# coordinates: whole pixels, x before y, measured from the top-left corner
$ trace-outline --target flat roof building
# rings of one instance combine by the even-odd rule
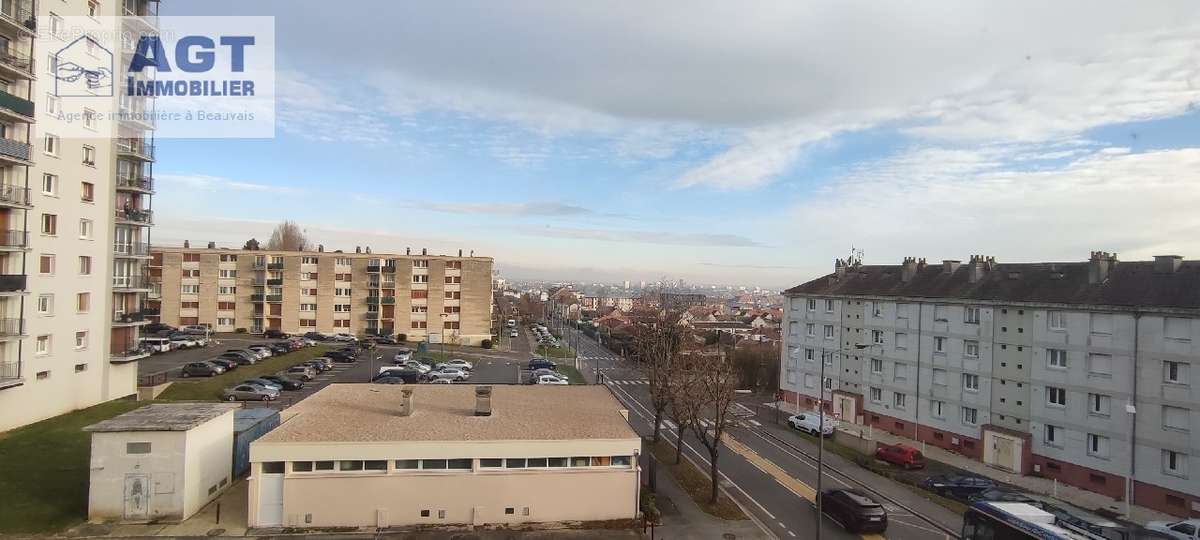
[[[282,527],[469,525],[632,519],[638,514],[638,458],[642,442],[627,421],[628,413],[605,387],[589,386],[411,386],[332,384],[291,408],[289,420],[252,444],[248,515],[250,527]]]

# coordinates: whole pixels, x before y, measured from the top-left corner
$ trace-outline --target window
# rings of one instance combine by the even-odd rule
[[[309,461],[304,461],[302,462],[292,462],[292,472],[313,472],[313,462]]]
[[[79,226],[79,233],[80,239],[91,239],[93,234],[93,221],[89,219],[80,219]]]
[[[809,349],[805,349],[805,360],[810,363],[815,361],[815,349],[807,348]]]
[[[343,460],[338,462],[338,471],[363,471],[363,461],[359,460]]]
[[[894,392],[893,395],[893,406],[898,409],[905,409],[906,405],[906,395],[902,393]]]
[[[828,377],[826,377],[823,382],[823,385],[824,389],[828,390],[832,388],[832,378]]]
[[[834,339],[834,327],[831,325],[824,325],[824,339]]]
[[[1089,413],[1095,415],[1108,416],[1110,413],[1110,396],[1092,393],[1088,394]]]
[[[36,338],[35,350],[35,354],[40,355],[48,355],[51,351],[51,335],[41,335]]]
[[[482,458],[479,460],[480,468],[501,468],[503,465],[503,459],[497,458]]]
[[[1088,358],[1088,369],[1089,375],[1105,377],[1111,377],[1112,371],[1112,359],[1111,355],[1105,354],[1090,354]]]
[[[1090,433],[1087,436],[1087,453],[1092,456],[1104,458],[1108,456],[1108,446],[1109,442],[1107,437]]]
[[[456,330],[460,329],[460,322],[456,321],[448,321],[444,322],[443,329],[451,329]]]
[[[45,101],[47,112],[52,115],[57,115],[60,109],[59,105],[60,101],[60,97],[47,93]],[[55,68],[53,63],[51,63],[50,73],[55,75]],[[51,54],[52,59],[56,57]]]
[[[869,390],[870,398],[873,403],[882,403],[882,392],[881,388],[871,387]]]
[[[126,454],[147,454],[151,453],[152,445],[150,442],[126,442]]]
[[[1067,354],[1065,350],[1053,349],[1047,349],[1047,367],[1053,369],[1066,369],[1068,365],[1067,360]]]
[[[825,312],[830,313],[834,312],[834,301],[831,299],[826,299],[824,302]]]
[[[878,302],[874,302],[872,305],[872,313],[873,317],[878,318],[882,317],[882,303]]]
[[[87,371],[88,364],[84,363],[80,364],[76,364],[74,367],[76,373],[79,373]]]
[[[85,349],[88,344],[88,331],[77,331],[75,334],[75,349]]]
[[[411,329],[427,329],[427,321],[411,321]]]
[[[1048,405],[1063,407],[1066,405],[1066,392],[1064,388],[1048,386],[1046,388],[1046,399]]]
[[[877,374],[881,374],[883,370],[883,363],[882,359],[876,358],[871,358],[871,372]]]
[[[1060,437],[1061,427],[1047,424],[1044,427],[1044,437],[1043,437],[1045,444],[1052,446],[1061,446]]]
[[[82,146],[82,160],[83,164],[90,166],[95,166],[96,162],[96,152],[94,147],[86,145]]]
[[[897,319],[908,319],[911,309],[911,304],[897,304]]]
[[[88,312],[90,308],[90,293],[86,292],[77,293],[77,312],[84,313]]]
[[[318,258],[311,256],[303,256],[301,263],[304,264],[318,264]]]
[[[316,327],[316,319],[300,319],[298,324],[302,327]]]
[[[79,274],[84,276],[91,275],[92,267],[92,261],[90,256],[79,256]]]
[[[816,299],[809,298],[811,299],[807,299],[807,310],[811,312],[815,312],[816,310],[817,304]]]
[[[980,307],[969,306],[965,308],[964,315],[964,322],[968,324],[979,324],[980,320]]]
[[[335,296],[344,297],[352,296],[351,295],[352,288],[335,288]]]
[[[883,332],[879,330],[872,330],[872,340],[874,344],[884,344],[884,339]]]
[[[335,260],[335,264],[341,266],[350,266],[351,262],[350,258],[346,257],[337,257]]]
[[[234,269],[219,269],[219,278],[237,278],[237,271]]]
[[[429,274],[414,274],[412,277],[412,283],[429,283]]]
[[[805,327],[806,329],[806,335],[809,337],[815,337],[815,327],[814,323],[806,323]]]
[[[1183,478],[1187,478],[1187,466],[1188,456],[1183,453],[1162,449],[1163,472],[1166,474]]]
[[[907,333],[895,333],[895,343],[894,347],[898,349],[907,349]]]
[[[966,340],[964,343],[964,355],[968,357],[979,357],[979,345],[978,341]]]
[[[966,407],[962,407],[962,424],[972,426],[977,425],[977,409]]]
[[[41,233],[47,235],[53,236],[57,234],[57,216],[54,214],[47,214],[43,213],[41,216]]]
[[[314,312],[318,309],[316,304],[307,303],[309,304],[300,304],[300,311],[305,311]]]
[[[1094,334],[1111,334],[1113,326],[1112,315],[1104,313],[1093,313],[1091,316],[1091,332]]]
[[[237,262],[237,255],[222,254],[218,256],[220,262]]]
[[[229,295],[236,294],[236,290],[237,290],[236,286],[219,286],[219,294],[225,295]]]
[[[98,2],[94,0],[89,0],[88,5],[88,16],[93,18],[98,16],[100,8]]]
[[[934,368],[932,371],[932,381],[934,385],[946,386],[946,381],[947,371],[944,369]]]
[[[1188,363],[1172,361],[1163,361],[1163,378],[1164,382],[1178,384],[1187,384],[1188,371],[1189,365]]]
[[[934,305],[934,317],[935,321],[942,322],[949,322],[949,306],[943,305]]]
[[[897,362],[893,364],[894,372],[894,381],[901,381],[906,380],[907,376],[907,365],[902,363]]]
[[[964,373],[962,376],[962,381],[963,389],[967,391],[979,391],[979,376],[976,374]]]
[[[181,285],[181,294],[199,294],[199,284],[192,284],[188,285]]]
[[[930,402],[930,407],[931,415],[937,418],[944,418],[944,409],[945,403],[942,401],[935,400]]]
[[[461,299],[461,291],[445,291],[445,299],[454,299],[456,300]]]
[[[54,298],[52,294],[42,294],[38,296],[37,305],[38,313],[42,315],[53,315]]]
[[[429,268],[429,260],[412,260],[412,268]]]
[[[1164,317],[1164,336],[1168,339],[1178,341],[1191,341],[1191,323],[1189,319],[1173,317]]]
[[[217,309],[224,311],[231,311],[236,309],[236,305],[235,302],[223,301],[218,303]],[[303,305],[301,305],[301,310],[303,310]]]
[[[1190,431],[1190,420],[1189,422],[1190,411],[1185,408],[1163,405],[1162,408],[1163,428],[1166,429],[1185,432]]]
[[[934,337],[934,351],[938,353],[944,353],[946,345],[946,337]]]
[[[46,134],[44,140],[44,152],[49,155],[53,156],[57,156],[59,150],[60,144],[58,136],[51,134]]]
[[[807,372],[804,376],[804,386],[807,388],[815,388],[815,375]]]
[[[43,175],[42,186],[42,194],[56,196],[58,193],[59,179],[57,175],[47,173]]]
[[[235,320],[233,318],[225,317],[217,317],[217,325],[222,326],[232,326],[235,324]]]
[[[1052,331],[1063,331],[1066,329],[1065,312],[1059,311],[1050,311],[1047,313],[1048,329]]]
[[[461,284],[461,276],[446,276],[444,280],[445,284]]]
[[[419,314],[427,313],[428,307],[423,305],[415,305],[411,307],[411,312]]]

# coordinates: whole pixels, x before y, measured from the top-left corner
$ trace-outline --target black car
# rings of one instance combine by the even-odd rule
[[[219,357],[233,361],[239,364],[250,365],[257,363],[258,359],[255,354],[244,350],[229,350],[220,354]]]
[[[185,378],[195,376],[205,376],[209,377],[218,375],[224,371],[224,368],[219,368],[217,364],[208,362],[193,362],[184,365],[181,370],[181,376]]]
[[[172,332],[177,331],[175,327],[163,323],[153,322],[142,327],[142,333],[148,335],[156,335],[162,332]]]
[[[556,371],[557,365],[553,362],[544,358],[532,358],[528,364],[528,368],[530,371],[544,368]]]
[[[277,329],[269,329],[264,332],[263,336],[268,339],[285,339],[289,336],[284,332]]]
[[[310,332],[306,332],[303,336],[304,338],[309,339],[316,341],[325,341],[329,338],[323,334],[319,332],[312,331]]]
[[[994,502],[1008,502],[1031,503],[1037,503],[1038,501],[1023,493],[1000,488],[984,490],[974,494],[969,497],[969,502],[985,501]]]
[[[318,372],[323,372],[327,371],[332,368],[325,363],[321,361],[314,360],[310,360],[302,363],[303,365],[307,365],[312,367]]]
[[[262,375],[260,378],[277,383],[285,390],[298,390],[303,388],[304,384],[302,381],[291,378],[278,375]]]
[[[408,384],[408,381],[401,377],[389,376],[382,375],[377,377],[371,381],[374,384]]]
[[[273,355],[279,355],[286,354],[291,352],[291,348],[287,344],[283,343],[276,343],[269,347]]]
[[[415,384],[421,380],[421,373],[415,369],[401,368],[395,368],[393,369],[388,369],[375,376],[372,382],[377,382],[381,379],[387,379],[392,378],[399,379],[408,384]],[[397,383],[388,383],[391,384],[399,384]]]
[[[887,511],[877,502],[862,491],[850,489],[833,489],[821,492],[820,497],[823,512],[837,521],[849,532],[869,532],[882,533],[887,529]]]
[[[993,480],[980,476],[957,474],[939,475],[927,478],[921,482],[921,486],[942,496],[966,502],[971,496],[981,492],[993,489],[997,487]]]
[[[230,371],[235,369],[239,366],[239,362],[228,358],[222,357],[219,357],[208,360],[208,362],[219,365],[225,368],[226,371]]]
[[[325,356],[338,363],[352,363],[356,361],[355,357],[346,353],[342,351],[331,351],[325,354]]]
[[[391,336],[377,336],[374,340],[377,344],[384,345],[394,345],[398,342]]]

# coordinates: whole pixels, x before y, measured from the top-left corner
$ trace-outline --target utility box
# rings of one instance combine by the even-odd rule
[[[233,477],[239,477],[249,472],[249,453],[250,443],[269,432],[280,424],[280,416],[278,411],[268,408],[255,408],[253,409],[240,409],[235,412],[234,419],[233,468]]]

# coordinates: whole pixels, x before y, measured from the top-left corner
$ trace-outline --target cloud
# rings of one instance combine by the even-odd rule
[[[404,205],[412,209],[446,213],[463,214],[480,214],[506,216],[557,217],[577,216],[592,214],[591,210],[583,207],[559,202],[547,201],[538,202],[512,203],[456,203],[412,202]]]
[[[187,190],[192,190],[212,192],[233,190],[282,195],[291,195],[303,193],[303,190],[291,187],[236,181],[226,178],[217,176],[183,173],[164,173],[155,175],[157,180],[180,186]]]
[[[579,240],[591,240],[611,242],[652,244],[686,246],[735,247],[768,247],[764,244],[741,235],[697,232],[693,233],[683,233],[659,231],[577,228],[545,226],[519,228],[521,232],[528,235]]]

